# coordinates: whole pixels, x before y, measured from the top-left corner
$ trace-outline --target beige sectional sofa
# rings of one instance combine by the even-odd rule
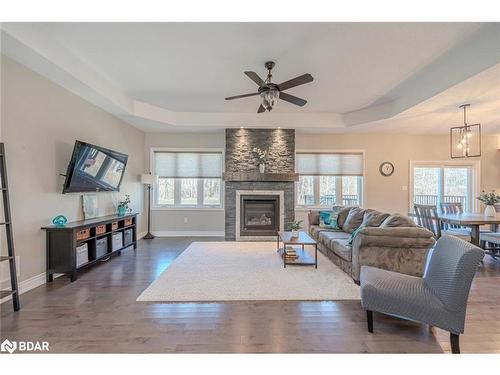
[[[398,214],[390,215],[373,210],[354,207],[347,207],[340,210],[338,218],[339,229],[322,228],[319,224],[319,210],[311,210],[308,215],[309,221],[309,233],[318,243],[318,249],[343,270],[351,276],[355,282],[359,284],[360,267],[366,265],[415,276],[422,276],[428,251],[433,246],[435,242],[432,232],[422,227],[418,226],[409,218]],[[351,245],[348,244],[351,233],[360,227],[364,227],[358,231]]]

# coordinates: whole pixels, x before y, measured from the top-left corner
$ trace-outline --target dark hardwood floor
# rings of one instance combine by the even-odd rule
[[[17,313],[12,312],[10,301],[1,305],[1,339],[50,341],[50,352],[133,353],[168,353],[172,352],[211,353],[258,353],[262,352],[295,353],[313,353],[317,352],[336,353],[439,353],[450,349],[446,332],[420,324],[374,314],[374,334],[368,334],[366,327],[366,316],[358,302],[282,302],[175,303],[171,304],[135,302],[137,297],[193,240],[185,238],[157,238],[151,241],[140,241],[137,251],[129,250],[80,274],[77,282],[71,283],[66,276],[21,295],[22,310]],[[462,352],[500,352],[500,262],[487,258],[474,281],[467,314],[466,333],[461,336]],[[195,238],[196,242],[215,240]]]

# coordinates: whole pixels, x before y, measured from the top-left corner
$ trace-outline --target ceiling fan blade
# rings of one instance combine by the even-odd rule
[[[258,91],[257,93],[253,93],[240,95],[228,97],[225,98],[225,100],[231,100],[241,98],[252,96],[259,95]]]
[[[294,87],[307,83],[311,82],[313,81],[313,77],[309,74],[307,73],[284,82],[278,85],[279,90],[281,91]]]
[[[292,95],[282,92],[280,92],[279,97],[281,99],[301,107],[303,106],[308,102],[305,100]]]
[[[262,104],[261,104],[258,109],[257,113],[262,113],[266,111],[266,110]]]
[[[245,71],[244,74],[246,75],[260,87],[264,84],[264,82],[255,72],[251,71]]]

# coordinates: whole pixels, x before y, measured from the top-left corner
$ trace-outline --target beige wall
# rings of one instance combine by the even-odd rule
[[[6,145],[9,182],[16,255],[19,257],[20,281],[26,280],[45,272],[45,236],[40,227],[51,223],[51,219],[58,214],[64,214],[70,221],[82,218],[81,201],[81,194],[61,194],[64,178],[58,175],[65,172],[76,139],[90,142],[128,154],[129,158],[120,193],[98,193],[99,206],[101,215],[115,212],[115,205],[126,193],[131,194],[134,211],[143,212],[143,186],[139,183],[138,176],[144,170],[144,133],[78,97],[43,77],[9,59],[4,56],[1,68],[1,87],[2,95],[1,130],[2,140]],[[9,275],[2,275],[0,279],[6,279]],[[140,223],[139,233],[144,226]]]
[[[296,144],[297,150],[311,149],[350,150],[348,149],[365,150],[365,175],[364,179],[365,187],[364,206],[387,212],[398,212],[404,214],[408,212],[409,190],[403,190],[403,186],[409,187],[409,160],[418,161],[422,160],[433,161],[443,161],[450,160],[449,137],[445,135],[394,135],[388,134],[376,135],[370,134],[348,135],[303,135],[297,135]],[[481,162],[481,175],[480,188],[488,190],[494,189],[500,191],[500,153],[496,146],[498,135],[483,135],[483,156],[478,158]],[[389,177],[382,176],[379,172],[379,165],[384,161],[391,161],[395,167],[395,173]],[[306,214],[298,211],[296,219],[306,219]]]
[[[402,188],[409,186],[409,161],[431,160],[436,161],[449,160],[449,139],[447,135],[437,135],[353,134],[346,135],[334,134],[304,134],[298,133],[296,137],[296,150],[363,150],[365,154],[365,187],[364,206],[388,212],[408,213],[409,191]],[[153,228],[157,231],[224,231],[224,214],[220,211],[178,211],[154,211],[153,216]],[[149,162],[150,147],[184,147],[188,148],[205,147],[224,147],[224,133],[213,134],[162,134],[152,133],[146,134],[146,151]],[[498,135],[483,135],[483,155],[481,159],[481,189],[496,189],[500,191],[500,151],[498,151]],[[384,178],[379,172],[379,165],[384,161],[391,161],[395,167],[394,175]],[[306,211],[297,211],[296,215],[297,219],[306,219]],[[187,224],[183,221],[187,217]]]
[[[224,211],[221,209],[218,210],[211,209],[207,210],[154,210],[152,213],[152,231],[164,235],[177,235],[183,232],[190,234],[199,234],[204,233],[208,235],[219,235],[224,236]],[[150,162],[150,152],[152,147],[179,148],[224,148],[225,142],[224,134],[220,132],[216,133],[149,133],[146,134],[146,149],[145,147],[147,168],[149,168]]]

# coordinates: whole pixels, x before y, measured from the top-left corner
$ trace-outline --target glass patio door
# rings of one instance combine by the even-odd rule
[[[440,203],[456,202],[461,203],[464,211],[468,212],[472,211],[473,205],[473,166],[458,166],[442,164],[444,165],[414,165],[412,173],[413,180],[412,193],[412,204],[435,205],[439,210]]]

